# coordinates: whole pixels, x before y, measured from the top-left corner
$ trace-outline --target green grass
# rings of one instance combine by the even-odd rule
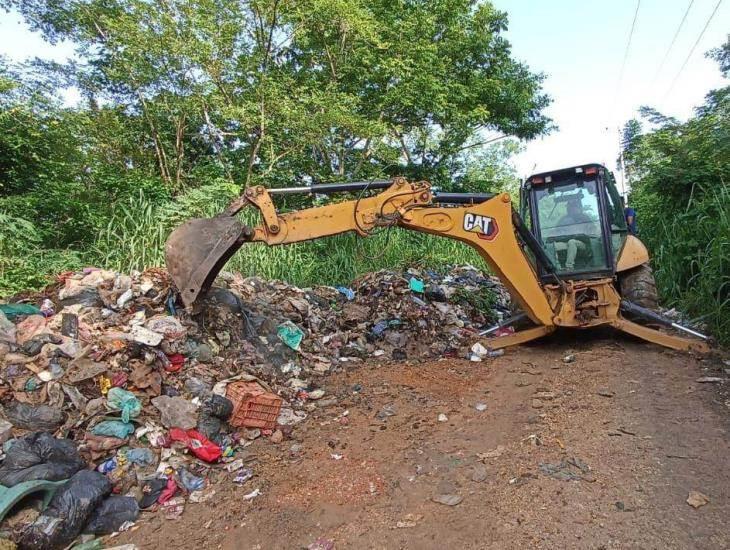
[[[730,345],[730,186],[719,185],[696,195],[700,199],[690,199],[684,210],[667,216],[659,198],[652,196],[637,197],[638,211],[653,214],[645,217],[646,222],[641,224],[641,237],[652,251],[652,264],[664,305],[674,306],[691,317],[699,319],[708,325],[721,343]]]
[[[366,239],[352,233],[287,245],[270,247],[262,243],[245,244],[223,269],[270,279],[281,279],[300,286],[318,284],[345,285],[363,273],[386,268],[397,269],[415,266],[438,269],[451,265],[469,263],[480,266],[482,260],[473,249],[459,242],[396,228],[381,230]],[[171,205],[156,206],[141,196],[119,207],[105,229],[98,235],[91,258],[95,264],[124,272],[164,265],[164,243],[169,233],[174,227],[190,217],[208,217],[220,212],[234,195],[235,189],[223,184],[214,184],[202,192],[198,198],[189,196]],[[258,215],[249,209],[242,216],[245,223],[252,225],[258,223]],[[206,196],[218,197],[213,201],[201,200]]]

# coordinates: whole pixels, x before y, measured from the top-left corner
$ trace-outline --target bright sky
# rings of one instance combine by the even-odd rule
[[[496,6],[509,14],[509,28],[507,35],[513,46],[513,54],[533,69],[546,74],[545,88],[554,101],[547,112],[560,128],[547,137],[530,142],[515,161],[520,176],[590,162],[601,162],[613,170],[618,153],[618,128],[643,105],[649,105],[670,116],[685,120],[702,101],[707,91],[729,84],[720,73],[717,63],[704,57],[706,51],[722,44],[730,31],[730,0],[723,1],[672,90],[668,90],[719,0],[695,0],[664,65],[660,65],[691,0],[641,0],[623,77],[619,86],[620,74],[637,0],[493,0]]]
[[[590,162],[601,162],[614,170],[618,149],[618,128],[643,105],[653,106],[665,114],[685,120],[709,90],[726,85],[715,62],[704,57],[706,51],[723,43],[730,29],[730,0],[723,1],[670,93],[670,87],[719,0],[640,0],[638,14],[621,82],[619,77],[638,0],[493,0],[497,7],[508,12],[510,21],[507,35],[513,46],[514,55],[535,70],[546,74],[545,89],[555,99],[548,112],[559,128],[550,135],[526,144],[525,149],[514,161],[520,175]],[[0,21],[0,53],[18,61],[36,56],[61,61],[74,54],[71,43],[51,46],[29,31],[18,15],[2,13]],[[663,66],[662,62],[690,2],[691,8]]]

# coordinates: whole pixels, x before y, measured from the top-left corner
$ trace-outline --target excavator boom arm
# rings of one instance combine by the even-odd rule
[[[221,217],[217,218],[216,231],[222,231],[222,238],[215,241],[219,249],[199,262],[195,270],[202,273],[194,281],[178,282],[182,277],[173,276],[181,289],[184,302],[190,306],[198,296],[196,284],[207,282],[208,286],[222,265],[219,256],[224,248],[223,263],[245,242],[261,242],[270,245],[280,245],[310,240],[352,231],[366,237],[376,227],[395,226],[458,240],[474,248],[500,278],[531,319],[538,324],[551,326],[553,313],[532,266],[518,243],[513,226],[511,200],[506,193],[480,203],[455,206],[442,206],[434,204],[434,197],[428,182],[410,183],[402,178],[396,178],[389,187],[376,195],[280,214],[275,209],[270,192],[262,187],[249,188],[243,196],[232,204]],[[262,213],[262,224],[253,228],[240,227],[240,234],[236,236],[236,227],[241,224],[233,217],[245,205],[252,205]],[[174,257],[167,263],[176,266],[175,253],[179,248],[176,242],[166,252]],[[207,267],[216,270],[212,278]]]

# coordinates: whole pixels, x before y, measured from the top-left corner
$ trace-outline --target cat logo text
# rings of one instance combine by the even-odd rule
[[[465,231],[477,233],[478,238],[489,241],[492,241],[497,235],[499,230],[496,220],[490,217],[471,213],[466,213],[464,216],[463,227]]]

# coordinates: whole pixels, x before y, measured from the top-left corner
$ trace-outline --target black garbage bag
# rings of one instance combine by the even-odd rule
[[[214,442],[218,443],[218,438],[223,426],[223,421],[227,420],[231,415],[233,411],[233,404],[229,399],[213,393],[202,405],[199,414],[196,429]]]
[[[35,356],[39,354],[43,347],[45,345],[49,343],[56,344],[62,344],[62,339],[55,335],[47,333],[43,333],[30,339],[24,343],[21,349],[23,353],[29,356]]]
[[[0,468],[0,484],[10,487],[22,482],[32,480],[41,480],[58,481],[67,479],[80,470],[86,468],[86,463],[79,455],[75,444],[72,440],[55,438],[49,432],[35,432],[13,441]]]
[[[61,410],[45,405],[32,405],[15,401],[5,408],[5,414],[9,422],[18,428],[30,430],[54,430],[64,422],[64,415]]]
[[[18,544],[19,548],[30,550],[44,550],[62,548],[71,543],[81,532],[94,510],[99,507],[105,497],[111,493],[112,485],[104,475],[94,471],[84,470],[77,473],[66,483],[57,490],[48,507],[33,523],[26,527],[21,536]]]
[[[219,436],[222,428],[222,421],[218,418],[209,414],[203,410],[199,414],[196,430],[204,435],[209,439],[214,440]]]
[[[97,535],[105,535],[110,534],[118,530],[126,522],[135,522],[139,514],[139,507],[136,499],[132,497],[112,495],[101,503],[102,504],[94,510],[82,532]]]
[[[204,402],[201,408],[203,412],[222,420],[226,420],[231,416],[234,407],[232,402],[224,396],[214,394]]]
[[[141,486],[142,492],[143,495],[139,504],[140,508],[145,509],[150,507],[155,504],[160,495],[167,485],[167,480],[162,478],[152,478],[143,482]]]

